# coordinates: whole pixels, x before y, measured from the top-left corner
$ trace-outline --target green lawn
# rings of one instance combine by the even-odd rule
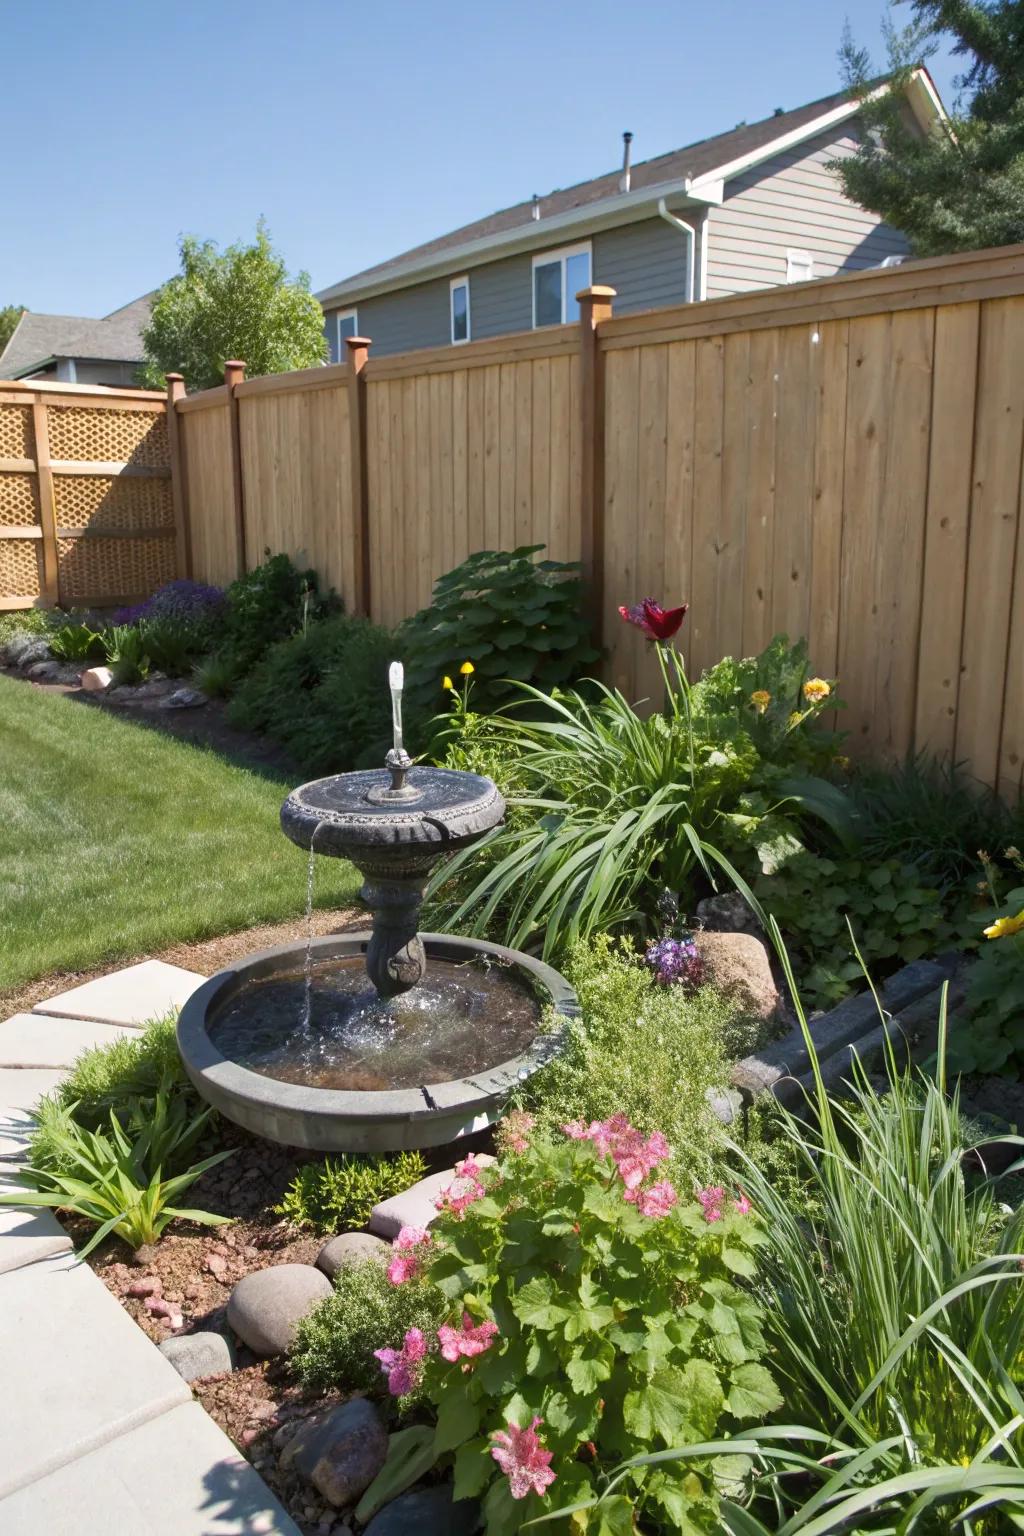
[[[302,913],[305,901],[306,855],[281,834],[277,816],[289,783],[233,765],[219,756],[61,696],[50,695],[0,675],[0,990],[57,970],[80,969]],[[351,902],[360,884],[355,870],[338,860],[317,861],[316,905],[337,906]]]

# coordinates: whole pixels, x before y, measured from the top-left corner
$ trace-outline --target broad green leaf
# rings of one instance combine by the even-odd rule
[[[454,1449],[468,1440],[477,1432],[480,1422],[480,1406],[471,1400],[465,1388],[459,1390],[460,1383],[453,1383],[442,1396],[438,1413],[434,1445],[435,1457]]]
[[[554,1282],[546,1276],[536,1276],[520,1288],[512,1298],[512,1307],[517,1319],[527,1325],[549,1330],[566,1321],[570,1314],[567,1308],[554,1300],[555,1290]]]
[[[756,1362],[749,1362],[739,1366],[729,1374],[728,1408],[731,1414],[738,1419],[764,1418],[782,1406],[783,1399],[772,1376],[766,1367]]]

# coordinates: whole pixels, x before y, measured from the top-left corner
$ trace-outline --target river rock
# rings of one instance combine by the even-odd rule
[[[60,663],[53,659],[45,660],[41,659],[30,664],[27,668],[27,674],[30,679],[37,682],[55,682],[60,680],[62,670]]]
[[[441,1485],[411,1491],[401,1495],[378,1512],[365,1528],[364,1536],[407,1536],[412,1531],[418,1536],[469,1536],[476,1530],[480,1513],[478,1502],[471,1499],[453,1501],[451,1486]]]
[[[373,1259],[385,1265],[389,1262],[391,1255],[391,1246],[381,1238],[365,1232],[348,1232],[331,1238],[321,1250],[316,1260],[316,1266],[333,1281],[339,1270]]]
[[[163,1341],[157,1346],[187,1383],[201,1377],[230,1372],[234,1367],[234,1349],[231,1342],[223,1333],[204,1331],[170,1338]]]
[[[90,667],[81,673],[80,682],[83,691],[91,693],[104,693],[110,688],[113,681],[113,674],[110,668],[105,666]]]
[[[368,1225],[371,1232],[387,1239],[393,1239],[404,1226],[427,1228],[438,1215],[436,1200],[458,1177],[453,1167],[428,1175],[406,1190],[379,1203],[372,1209]],[[478,1166],[485,1167],[496,1161],[490,1154],[478,1153],[473,1155]]]
[[[182,687],[169,694],[160,701],[160,707],[166,709],[183,709],[201,707],[208,702],[207,696],[199,690],[186,687]]]
[[[33,664],[51,659],[51,653],[48,641],[30,633],[23,633],[12,636],[5,648],[5,655],[10,663],[24,669],[30,668]]]
[[[308,1419],[284,1447],[278,1458],[283,1469],[292,1467],[315,1486],[319,1493],[335,1507],[342,1507],[355,1501],[377,1476],[387,1457],[389,1437],[377,1409],[366,1398],[356,1397],[324,1414]]]
[[[332,1294],[332,1287],[325,1274],[313,1266],[298,1264],[281,1264],[255,1271],[245,1276],[235,1285],[227,1304],[227,1321],[233,1332],[257,1355],[268,1357],[286,1352],[294,1341],[297,1325],[316,1303]]]
[[[694,935],[694,941],[704,963],[706,980],[725,996],[734,1002],[745,1016],[764,1024],[774,1021],[781,1000],[772,974],[767,948],[761,940],[750,934],[739,932],[698,931]]]
[[[704,930],[716,932],[745,932],[757,936],[760,930],[757,918],[739,891],[731,891],[704,898],[697,903],[696,914],[697,922]]]

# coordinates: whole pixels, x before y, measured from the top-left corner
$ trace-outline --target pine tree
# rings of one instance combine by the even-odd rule
[[[910,6],[912,21],[903,29],[890,24],[886,29],[892,90],[875,96],[869,55],[855,43],[847,27],[839,53],[846,82],[863,94],[862,114],[868,131],[856,155],[835,164],[848,197],[906,234],[916,255],[933,255],[1024,241],[1024,0],[889,0]],[[914,68],[934,52],[942,41],[966,64],[956,81],[957,99],[948,121],[923,138],[909,123],[903,92]]]

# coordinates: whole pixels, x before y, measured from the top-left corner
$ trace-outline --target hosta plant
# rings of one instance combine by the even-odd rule
[[[485,1170],[470,1158],[460,1165],[429,1232],[404,1228],[396,1240],[388,1277],[399,1286],[422,1275],[448,1299],[449,1315],[434,1333],[412,1328],[401,1338],[383,1340],[376,1353],[394,1396],[419,1389],[437,1408],[435,1454],[455,1459],[455,1497],[481,1499],[487,1536],[506,1536],[544,1511],[587,1497],[624,1458],[757,1422],[781,1404],[772,1376],[764,1365],[760,1310],[749,1288],[763,1233],[742,1194],[714,1186],[682,1199],[660,1170],[670,1151],[663,1135],[638,1133],[621,1114],[602,1122],[569,1124],[556,1138],[539,1137],[522,1114],[505,1129],[500,1163]],[[645,1532],[718,1531],[718,1488],[706,1464],[646,1469],[626,1481],[622,1493]],[[745,1467],[737,1459],[729,1474],[741,1479]]]

